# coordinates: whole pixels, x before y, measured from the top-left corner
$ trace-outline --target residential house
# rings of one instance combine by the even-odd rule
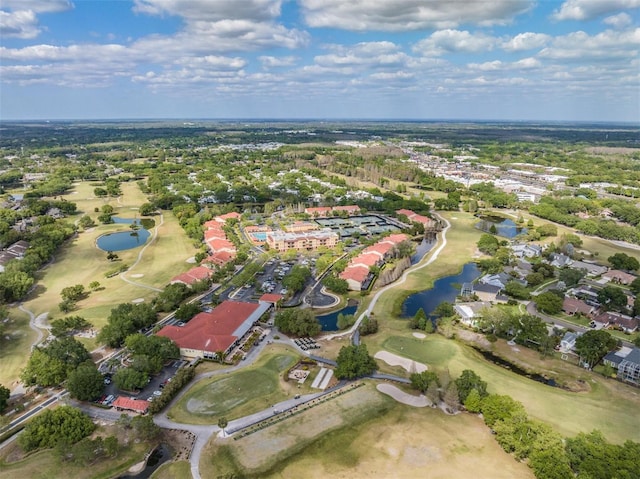
[[[607,311],[599,314],[593,319],[597,326],[606,327],[613,327],[628,333],[634,333],[638,328],[638,320],[627,315],[611,311]]]
[[[482,276],[478,281],[483,284],[487,284],[499,287],[500,289],[504,289],[508,282],[515,281],[526,286],[526,281],[516,278],[509,274],[505,272],[494,274],[489,274]]]
[[[603,360],[603,362],[617,369],[617,379],[639,386],[640,384],[640,349],[623,347],[618,351],[607,354]]]
[[[559,347],[561,352],[566,353],[572,352],[575,347],[576,342],[577,338],[582,334],[574,332],[566,332],[561,340]]]
[[[592,277],[596,277],[601,275],[605,273],[608,269],[606,266],[591,262],[583,261],[574,261],[568,266],[574,269],[583,269],[587,271],[587,275]]]
[[[565,297],[563,301],[562,311],[566,314],[570,315],[574,315],[579,313],[584,315],[590,318],[592,318],[597,308],[581,300],[576,298],[569,297]]]
[[[454,305],[454,309],[460,318],[460,322],[471,327],[477,327],[477,321],[481,318],[482,312],[485,308],[491,308],[491,302],[466,302],[464,303],[458,303]]]
[[[526,244],[516,243],[511,246],[511,250],[516,258],[531,258],[540,257],[542,253],[542,247],[538,245],[532,244]]]
[[[22,259],[24,256],[29,246],[29,243],[23,240],[19,240],[11,245],[5,250],[0,252],[0,272],[4,272],[6,264],[10,261],[16,259]]]
[[[624,285],[628,285],[634,281],[638,277],[634,275],[623,271],[617,270],[609,270],[602,275],[602,279],[612,283]]]
[[[487,302],[494,302],[499,301],[499,295],[503,288],[490,284],[476,283],[472,285],[473,287],[473,295],[477,296],[480,301]]]
[[[371,275],[369,267],[361,265],[356,265],[352,266],[348,266],[345,270],[340,273],[339,277],[347,282],[349,291],[362,291],[370,282],[370,275]]]
[[[566,267],[572,264],[573,260],[569,256],[559,253],[553,253],[550,257],[550,264],[555,267],[560,268]]]

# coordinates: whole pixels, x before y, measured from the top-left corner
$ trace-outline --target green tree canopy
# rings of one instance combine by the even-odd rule
[[[576,339],[575,350],[582,360],[591,368],[597,364],[603,356],[616,347],[617,341],[606,330],[589,330]]]
[[[321,325],[310,309],[287,309],[277,313],[275,319],[275,324],[282,333],[298,336],[314,336],[320,333],[321,329]]]
[[[86,361],[73,370],[69,373],[66,385],[67,389],[72,397],[84,401],[91,401],[100,397],[104,390],[104,378],[98,370],[95,364],[91,361]]]
[[[369,354],[366,345],[361,344],[359,345],[343,346],[340,350],[337,360],[337,366],[335,372],[337,379],[353,379],[371,374],[376,368],[376,362]]]
[[[464,403],[472,389],[476,389],[481,397],[487,396],[487,383],[480,378],[474,371],[467,369],[462,372],[460,377],[455,380],[459,396],[460,403]]]
[[[624,270],[631,271],[637,271],[640,267],[640,262],[634,257],[628,255],[624,253],[615,253],[615,254],[607,258],[608,261],[614,269]]]
[[[22,371],[21,378],[26,385],[37,385],[46,387],[59,385],[67,379],[69,373],[74,370],[77,366],[86,361],[90,360],[90,355],[82,343],[70,337],[64,337],[55,339],[43,347],[36,347],[33,351],[24,370]]]
[[[478,249],[482,252],[486,254],[491,255],[495,254],[499,247],[499,242],[497,238],[491,234],[485,234],[482,234],[477,244]]]
[[[558,295],[553,292],[549,291],[545,291],[534,298],[537,309],[547,314],[552,314],[550,315],[561,313],[563,304],[563,299]]]
[[[25,427],[23,432],[18,438],[19,445],[26,451],[30,451],[40,448],[50,448],[55,446],[59,441],[63,440],[72,444],[77,442],[91,434],[95,428],[93,423],[90,418],[78,409],[67,406],[62,406],[55,409],[48,409],[29,421]]]

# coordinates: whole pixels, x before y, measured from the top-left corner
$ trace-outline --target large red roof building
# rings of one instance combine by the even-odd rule
[[[225,301],[210,312],[202,312],[193,317],[185,326],[176,326],[172,325],[166,326],[157,333],[159,336],[168,337],[178,345],[181,355],[193,358],[199,357],[207,359],[216,359],[218,351],[226,355],[246,335],[265,312],[273,305],[267,302],[251,303],[232,301]]]

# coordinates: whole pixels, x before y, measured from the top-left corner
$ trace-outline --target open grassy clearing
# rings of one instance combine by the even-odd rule
[[[11,308],[9,315],[8,327],[0,341],[0,384],[12,390],[16,385],[20,372],[25,366],[27,357],[30,352],[30,346],[36,338],[36,332],[29,327],[29,316],[16,308]]]
[[[377,341],[366,341],[372,355],[379,350],[386,350],[426,364],[437,369],[448,368],[452,377],[456,377],[465,369],[472,369],[488,382],[490,392],[506,394],[523,403],[528,413],[532,416],[547,422],[564,435],[570,436],[595,429],[601,430],[610,441],[619,442],[629,439],[636,441],[640,440],[640,419],[636,413],[640,404],[640,390],[591,374],[584,376],[589,380],[590,392],[576,393],[548,386],[519,375],[487,361],[477,352],[470,347],[437,335],[431,335],[424,339],[413,338],[408,331],[404,334],[392,335]]]
[[[466,477],[471,469],[477,478],[533,478],[528,468],[502,451],[480,419],[469,415],[446,416],[439,410],[411,408],[398,403],[375,390],[375,384],[371,383],[274,426],[236,441],[230,440],[213,440],[205,449],[200,467],[203,477],[214,477],[226,474],[238,474],[244,477],[313,478],[337,477],[408,478],[423,477],[427,469],[429,477]]]
[[[231,420],[260,411],[299,392],[307,392],[312,380],[311,376],[306,380],[305,385],[298,390],[296,382],[285,382],[282,378],[283,373],[294,364],[299,357],[291,349],[278,345],[271,345],[266,348],[258,363],[241,370],[203,380],[194,385],[169,411],[168,416],[174,421],[191,424],[215,424],[220,416],[224,416]]]
[[[164,464],[154,472],[151,476],[152,479],[188,479],[192,478],[190,464],[188,461],[177,461]]]
[[[119,277],[105,278],[104,273],[122,264],[133,265],[142,248],[121,251],[117,253],[121,261],[109,262],[106,258],[106,253],[95,246],[95,240],[104,233],[129,229],[126,225],[98,225],[95,229],[81,232],[61,248],[52,264],[39,273],[38,284],[34,292],[24,305],[37,315],[48,311],[51,317],[63,317],[57,306],[61,300],[60,291],[65,287],[81,283],[86,287],[92,281],[98,281],[104,289],[94,292],[78,303],[76,310],[71,313],[83,316],[99,329],[104,325],[111,308],[120,303],[139,298],[147,300],[158,294],[150,289],[126,283]],[[141,262],[126,275],[143,274],[141,278],[130,278],[138,283],[155,287],[163,287],[171,277],[191,267],[185,260],[197,252],[171,213],[166,213],[163,226],[158,226],[158,236],[144,251]],[[135,183],[126,183],[122,185],[123,195],[117,199],[110,199],[107,203],[114,207],[116,216],[134,218],[136,211],[132,210],[147,200]],[[92,197],[93,186],[88,183],[80,183],[75,186],[76,194],[65,195],[71,201],[76,201],[80,208],[95,219],[94,206],[100,207],[106,201]],[[156,225],[160,224],[160,216],[155,216]]]

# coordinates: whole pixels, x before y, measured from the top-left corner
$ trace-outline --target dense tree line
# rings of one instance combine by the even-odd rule
[[[76,369],[80,364],[91,360],[90,354],[86,349],[83,344],[71,337],[64,337],[55,339],[44,346],[37,346],[33,350],[25,368],[21,374],[21,378],[25,385],[29,386],[36,385],[45,387],[54,386],[58,386],[67,379],[70,373]]]
[[[376,363],[372,356],[369,355],[366,345],[362,344],[358,345],[344,346],[340,349],[337,359],[337,366],[335,370],[335,374],[338,379],[353,379],[369,375],[375,371],[376,367]]]
[[[315,336],[321,332],[321,325],[310,309],[286,309],[277,313],[275,317],[275,326],[283,333],[301,337],[304,336]]]
[[[70,444],[74,444],[91,434],[94,430],[95,426],[89,417],[76,408],[66,406],[62,406],[54,409],[48,409],[29,421],[18,438],[19,445],[26,451],[31,451],[40,448],[52,448],[62,441]]]
[[[138,304],[124,303],[111,310],[107,323],[97,336],[98,342],[111,347],[118,347],[122,345],[126,337],[136,332],[141,328],[148,327],[154,324],[156,320],[156,313],[150,305],[142,303]]]

